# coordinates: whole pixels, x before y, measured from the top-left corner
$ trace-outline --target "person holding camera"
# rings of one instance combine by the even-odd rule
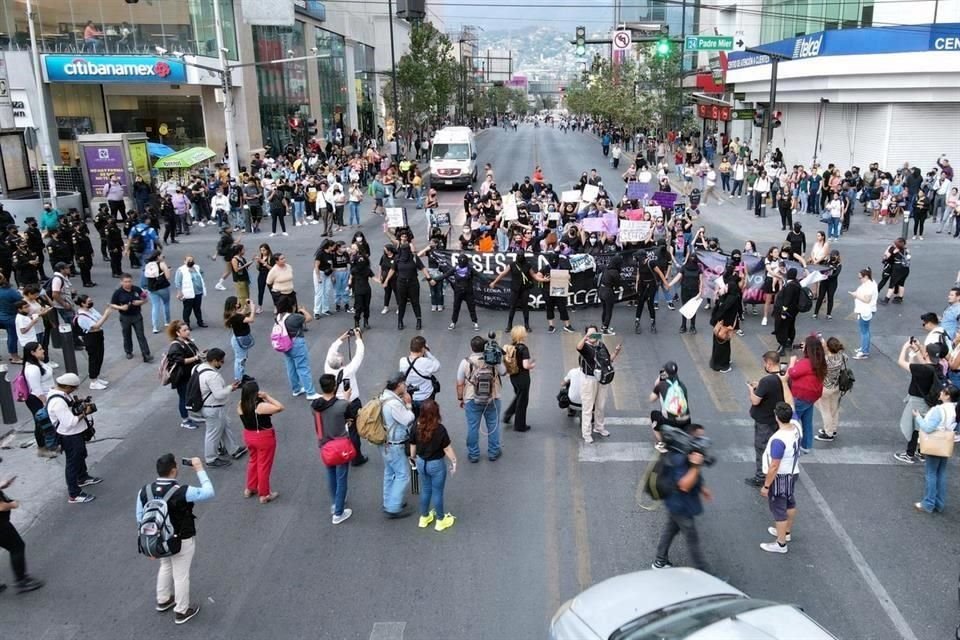
[[[164,500],[167,504],[170,524],[173,528],[174,537],[169,543],[174,554],[159,559],[160,564],[156,584],[156,612],[164,612],[174,608],[175,624],[179,625],[187,622],[199,613],[200,605],[190,605],[190,571],[195,552],[196,525],[193,510],[194,504],[212,499],[215,495],[214,488],[199,457],[181,459],[181,465],[193,467],[200,482],[200,487],[182,485],[177,482],[178,468],[176,459],[171,452],[161,456],[156,463],[158,478],[141,489],[137,496],[136,519],[140,524],[147,502],[151,500]]]
[[[324,373],[334,376],[337,382],[336,395],[351,405],[354,414],[358,412],[361,406],[361,396],[356,380],[357,374],[365,356],[365,345],[361,331],[357,328],[345,332],[329,346],[325,361]],[[348,420],[348,434],[358,454],[351,464],[355,466],[363,466],[369,459],[361,453],[361,439],[352,420]],[[347,364],[339,350],[345,341],[349,346],[349,339],[356,337],[356,353]]]
[[[407,357],[400,359],[399,364],[399,371],[403,372],[407,390],[411,395],[414,415],[419,416],[420,405],[427,400],[435,397],[438,384],[435,374],[440,370],[440,362],[432,353],[424,337],[418,335],[410,340],[410,351]]]
[[[775,542],[763,543],[759,546],[765,551],[773,553],[787,553],[790,540],[792,527],[796,513],[795,485],[799,472],[801,437],[800,429],[793,419],[794,409],[785,402],[777,402],[774,413],[778,429],[769,439],[763,454],[763,467],[764,477],[759,495],[768,499],[768,503],[775,525],[768,528],[768,533],[777,537]]]
[[[85,487],[99,484],[103,479],[89,475],[86,464],[87,452],[86,443],[92,436],[92,420],[87,417],[96,411],[97,407],[89,399],[83,400],[72,396],[81,384],[80,377],[72,373],[65,373],[57,378],[55,387],[47,394],[46,407],[51,423],[56,430],[66,459],[65,476],[70,504],[80,504],[92,502],[96,497],[81,490]]]
[[[667,425],[683,429],[687,428],[691,421],[688,403],[688,392],[685,384],[679,379],[677,362],[669,361],[664,364],[659,373],[657,381],[649,397],[649,402],[659,402],[660,409],[651,411],[650,419],[656,442],[655,448],[663,454],[667,451],[662,441],[661,432],[662,426]]]
[[[762,357],[762,365],[766,374],[759,381],[747,382],[749,397],[751,403],[750,416],[754,422],[754,445],[756,464],[754,476],[746,478],[744,482],[750,486],[759,487],[763,486],[765,475],[763,467],[763,454],[770,438],[777,429],[775,410],[777,404],[784,401],[784,383],[781,378],[786,374],[786,368],[780,365],[779,355],[778,351],[766,351]]]
[[[664,472],[669,474],[670,483],[674,486],[674,490],[666,496],[664,503],[668,514],[668,519],[659,541],[655,560],[652,565],[652,569],[664,569],[674,566],[670,563],[668,554],[673,540],[678,533],[682,532],[695,567],[700,570],[710,572],[702,551],[695,523],[695,517],[703,513],[701,498],[708,501],[712,500],[712,493],[704,484],[701,469],[704,462],[704,455],[699,451],[683,452],[671,444],[668,452],[662,455],[667,456]],[[694,438],[701,438],[704,434],[704,426],[690,423],[685,432]],[[670,437],[665,438],[670,443]]]
[[[909,372],[911,376],[906,399],[899,423],[902,435],[908,442],[905,451],[894,453],[894,458],[901,462],[912,464],[919,460],[923,460],[918,451],[919,433],[915,425],[914,411],[927,411],[929,407],[939,403],[940,378],[942,369],[941,360],[946,355],[941,344],[934,343],[924,346],[913,335],[901,348],[897,364],[903,369]]]
[[[228,451],[233,459],[238,460],[248,452],[248,448],[238,442],[230,427],[224,408],[229,395],[239,387],[242,382],[238,380],[228,386],[219,372],[225,362],[225,352],[217,347],[206,351],[203,363],[197,366],[195,372],[198,377],[200,394],[203,400],[201,412],[206,424],[204,449],[206,464],[211,467],[222,467],[231,465],[229,460],[219,457],[222,451]]]
[[[594,433],[602,437],[609,437],[610,433],[605,428],[605,409],[608,387],[613,375],[613,363],[619,355],[622,345],[618,345],[611,356],[602,340],[603,335],[595,325],[588,325],[583,336],[577,346],[579,357],[579,364],[583,377],[580,393],[582,399],[581,434],[584,441],[591,445]]]
[[[464,409],[467,425],[467,446],[468,458],[471,463],[477,463],[480,457],[479,436],[481,418],[485,421],[487,429],[487,437],[488,459],[492,462],[497,460],[502,454],[500,443],[500,397],[502,389],[501,379],[507,372],[502,360],[502,352],[494,339],[496,335],[491,331],[488,340],[476,335],[470,340],[471,354],[462,360],[458,368],[456,390],[460,407]]]
[[[318,380],[321,397],[311,403],[317,429],[318,445],[321,449],[331,440],[349,435],[349,424],[355,414],[347,401],[337,396],[338,386],[337,378],[333,375],[324,373]],[[351,517],[352,509],[345,507],[348,484],[349,463],[344,463],[331,466],[326,465],[331,506],[332,524],[337,525]]]

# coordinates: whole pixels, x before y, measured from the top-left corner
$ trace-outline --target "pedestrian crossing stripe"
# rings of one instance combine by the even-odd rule
[[[801,458],[801,465],[818,464],[849,465],[896,465],[901,464],[894,458],[890,447],[881,445],[873,446],[839,446],[832,444],[819,448],[815,448],[812,453]],[[659,455],[650,443],[604,441],[591,444],[581,442],[579,447],[578,462],[585,463],[630,462],[649,462],[655,460]],[[755,463],[755,452],[752,446],[746,445],[716,449],[712,452],[720,463]]]

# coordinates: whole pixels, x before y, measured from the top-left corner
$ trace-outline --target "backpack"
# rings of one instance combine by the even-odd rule
[[[144,502],[141,516],[138,525],[138,549],[139,553],[153,559],[157,559],[171,556],[179,552],[181,544],[180,539],[176,537],[169,511],[169,500],[181,486],[174,483],[163,496],[157,497],[154,493],[152,484],[147,484],[143,490]]]
[[[666,500],[676,489],[676,483],[673,477],[673,465],[670,465],[668,454],[661,454],[654,463],[649,466],[644,478],[643,487],[644,492],[656,501]]]
[[[467,379],[473,387],[474,391],[473,401],[477,404],[486,405],[494,399],[495,387],[495,373],[493,368],[485,363],[480,366],[476,366],[474,362],[468,359],[468,363],[470,368],[470,372]]]
[[[25,402],[30,395],[29,386],[26,380],[24,370],[22,367],[21,370],[12,382],[12,389],[15,400],[19,402]]]
[[[143,236],[143,231],[142,223],[133,228],[133,234],[129,239],[129,248],[131,253],[143,253],[145,250],[145,240]]]
[[[598,381],[601,385],[607,385],[613,382],[615,374],[609,352],[604,344],[600,343],[595,350],[595,360],[596,368],[599,372]]]
[[[668,415],[674,417],[684,417],[689,415],[689,409],[686,397],[680,384],[679,380],[667,381],[668,386],[665,394],[661,402],[663,412]]]
[[[60,273],[55,273],[43,283],[42,288],[44,292],[48,298],[53,299],[53,292],[52,285],[54,278],[59,278],[63,281],[63,277]]]
[[[185,396],[185,404],[187,409],[192,412],[197,413],[201,411],[207,398],[211,395],[212,391],[203,396],[200,386],[200,376],[201,372],[198,366],[191,374],[186,387]],[[212,371],[208,369],[202,372]]]
[[[283,353],[289,352],[292,348],[293,342],[288,333],[285,324],[285,319],[276,321],[270,335],[271,344],[274,350]]]
[[[929,365],[933,370],[934,377],[929,389],[924,396],[924,400],[929,407],[934,407],[940,404],[940,393],[948,386],[948,381],[944,374],[942,367],[938,364]]]
[[[808,313],[813,307],[813,295],[811,290],[806,287],[801,287],[800,294],[798,297],[797,306],[798,313]]]
[[[515,375],[520,372],[520,368],[517,356],[517,350],[515,345],[506,345],[504,348],[503,365],[504,363],[508,375]]]
[[[852,369],[849,368],[846,363],[846,359],[844,359],[844,364],[838,375],[838,388],[841,393],[841,396],[852,390],[855,382],[855,375]]]
[[[387,439],[387,431],[382,411],[384,402],[379,398],[373,398],[361,407],[356,417],[355,426],[358,435],[373,445],[380,445],[385,443]]]
[[[218,242],[216,250],[217,255],[225,258],[229,257],[230,251],[234,243],[232,236],[226,234],[222,234]]]

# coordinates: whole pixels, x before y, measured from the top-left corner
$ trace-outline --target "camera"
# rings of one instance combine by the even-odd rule
[[[350,338],[354,337],[356,335],[354,329],[349,329],[346,333],[347,337]]]
[[[698,453],[702,455],[704,460],[704,465],[711,466],[716,462],[716,458],[710,453],[711,439],[705,436],[692,436],[682,429],[664,424],[661,428],[661,435],[664,442],[668,449],[688,455],[691,453]]]
[[[488,333],[488,340],[484,349],[483,356],[484,363],[492,366],[496,366],[501,364],[503,356],[503,350],[497,342],[496,339],[496,332],[492,331]]]
[[[96,404],[92,400],[92,396],[89,396],[82,398],[75,396],[70,406],[72,413],[76,416],[85,416],[91,414],[96,413],[98,409]]]
[[[412,385],[408,384],[406,387],[407,393],[411,395],[411,396],[419,392],[420,388],[418,385]]]
[[[787,374],[788,367],[787,363],[780,362],[779,367],[779,376],[783,376]]]

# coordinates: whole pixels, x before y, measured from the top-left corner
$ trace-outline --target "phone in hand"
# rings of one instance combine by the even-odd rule
[[[780,363],[779,368],[779,375],[783,376],[787,374],[787,371],[788,367],[787,363]]]
[[[181,465],[185,467],[191,467],[192,469],[193,464],[191,458],[183,457],[181,459]]]

